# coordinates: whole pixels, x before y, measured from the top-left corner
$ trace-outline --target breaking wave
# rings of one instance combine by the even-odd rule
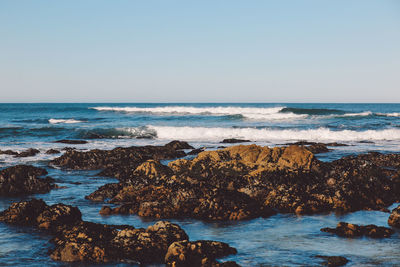
[[[62,123],[66,124],[79,123],[83,123],[84,121],[77,120],[73,119],[54,119],[52,118],[47,121],[51,124],[57,124]]]
[[[395,140],[400,140],[400,129],[396,128],[379,130],[372,130],[360,131],[348,130],[334,131],[327,128],[307,129],[281,129],[259,128],[222,128],[216,127],[212,128],[204,127],[188,127],[154,126],[150,125],[140,127],[105,129],[87,133],[84,137],[89,138],[154,138],[165,140],[175,140],[173,139],[192,141],[220,141],[227,138],[239,138],[248,139],[252,141],[269,141],[273,142],[280,141],[295,141],[299,140],[318,141],[363,141],[368,140],[372,141]]]
[[[348,112],[343,110],[335,109],[305,108],[279,107],[268,107],[264,108],[246,107],[236,107],[232,106],[226,107],[204,107],[182,106],[165,106],[163,107],[94,107],[90,108],[100,111],[108,111],[128,113],[151,114],[163,116],[174,115],[200,115],[223,116],[228,116],[240,119],[247,119],[268,121],[271,120],[291,120],[311,118],[354,117],[381,116],[396,117],[400,117],[400,113],[374,113],[370,111],[356,112]]]

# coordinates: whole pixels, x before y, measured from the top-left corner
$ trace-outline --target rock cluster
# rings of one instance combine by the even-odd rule
[[[51,252],[50,257],[55,260],[69,262],[92,262],[96,263],[107,262],[131,261],[143,264],[165,262],[174,266],[186,266],[190,263],[194,266],[226,266],[217,262],[217,258],[236,253],[235,249],[224,243],[213,241],[199,241],[189,242],[187,234],[178,225],[164,221],[160,221],[145,229],[137,229],[127,225],[115,226],[82,221],[80,212],[78,208],[62,204],[57,204],[49,206],[42,200],[33,199],[28,201],[14,203],[7,209],[0,213],[0,221],[12,224],[36,227],[45,230],[53,236],[52,242],[56,246]],[[184,244],[191,244],[185,249],[176,249],[178,245],[184,248]],[[180,251],[176,260],[176,251]]]
[[[18,166],[9,167],[0,171],[0,196],[9,196],[30,194],[41,193],[48,193],[51,189],[56,187],[53,179],[49,177],[43,178],[38,178],[47,174],[47,170],[28,165],[16,165]]]
[[[391,229],[386,227],[381,227],[374,225],[359,226],[359,225],[342,222],[339,222],[335,228],[322,228],[321,231],[335,234],[342,237],[346,237],[351,238],[365,236],[375,238],[386,238],[391,236],[395,232]]]
[[[183,149],[192,149],[192,147],[185,142],[173,141],[163,146],[154,146],[132,147],[123,148],[119,147],[112,150],[100,150],[96,149],[84,152],[73,150],[69,150],[63,155],[53,160],[50,164],[64,168],[82,170],[93,170],[102,169],[101,175],[115,177],[121,180],[127,180],[138,166],[147,160],[154,159],[154,160],[173,159],[187,156]]]
[[[14,151],[10,150],[6,150],[4,151],[0,150],[0,155],[2,154],[7,155],[11,155],[15,157],[27,157],[34,156],[41,152],[38,150],[33,148],[29,148],[29,149],[19,152]]]
[[[239,145],[215,151],[202,151],[193,160],[181,159],[169,162],[168,166],[161,164],[158,159],[167,157],[160,153],[164,148],[146,147],[133,149],[139,154],[132,154],[131,159],[117,160],[118,164],[112,163],[101,173],[118,178],[121,182],[117,184],[109,184],[101,187],[86,198],[96,201],[106,201],[122,204],[118,208],[103,207],[101,214],[137,214],[141,216],[158,218],[189,217],[207,220],[240,220],[272,215],[275,211],[302,214],[310,214],[329,211],[348,212],[365,209],[385,210],[387,206],[400,199],[400,155],[372,153],[347,157],[331,162],[320,162],[306,147],[295,145],[271,148],[254,145]],[[95,155],[111,153],[112,158],[123,158],[124,153],[114,151],[80,152],[79,157],[62,156],[53,162],[63,166],[69,166],[69,160],[84,158],[85,166],[79,163],[74,166],[96,168],[104,164],[96,164],[99,160]],[[140,152],[148,150],[159,152],[145,154]],[[173,149],[175,153],[183,151]],[[175,155],[167,153],[171,158]]]
[[[400,204],[397,208],[393,209],[393,210],[390,215],[388,220],[388,224],[391,226],[395,227],[400,228]]]

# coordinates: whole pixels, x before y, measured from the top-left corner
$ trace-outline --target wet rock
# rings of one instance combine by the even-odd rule
[[[165,147],[171,149],[175,150],[190,149],[195,149],[192,146],[187,143],[188,142],[174,140],[169,143],[166,144]]]
[[[29,149],[28,149],[19,153],[16,155],[14,156],[17,157],[27,157],[34,156],[39,153],[40,153],[40,151],[36,149],[31,148]]]
[[[36,225],[36,219],[47,207],[46,203],[42,200],[32,199],[34,200],[13,203],[9,208],[1,212],[0,213],[0,221],[5,222],[10,224],[31,226]]]
[[[2,154],[7,155],[11,155],[15,157],[27,157],[34,156],[40,152],[39,150],[32,148],[30,148],[21,152],[17,152],[10,150],[6,150],[4,151],[0,150],[0,155]]]
[[[58,166],[64,168],[82,170],[95,170],[100,169],[104,170],[99,175],[114,177],[122,181],[138,178],[132,172],[141,164],[148,160],[152,160],[173,159],[182,157],[187,154],[181,150],[183,147],[187,147],[187,143],[175,141],[164,146],[153,146],[133,147],[123,148],[119,147],[112,150],[99,150],[97,149],[86,152],[74,151],[76,150],[68,151],[63,155],[51,161],[51,165]]]
[[[72,206],[61,204],[56,204],[51,206],[47,206],[36,218],[36,224],[38,228],[55,231],[58,227],[62,227],[65,225],[72,225],[78,221],[81,221],[82,214],[78,208]]]
[[[53,179],[49,177],[43,178],[38,177],[48,174],[45,169],[39,168],[33,166],[25,165],[18,165],[11,167],[7,168],[0,171],[0,196],[7,196],[20,195],[40,193],[46,193],[55,187]]]
[[[46,151],[46,154],[57,154],[62,153],[58,150],[54,149],[50,149]]]
[[[325,256],[317,255],[316,257],[324,260],[323,265],[332,267],[336,267],[345,265],[350,261],[344,257],[340,256]]]
[[[20,153],[10,150],[0,150],[0,155],[9,155],[16,156]]]
[[[184,241],[174,242],[169,246],[168,251],[165,257],[165,262],[167,266],[177,266],[175,267],[184,266],[239,266],[234,263],[227,263],[227,265],[222,265],[215,259],[238,253],[237,252],[236,249],[232,248],[228,244],[221,242],[203,240],[190,242],[186,240]]]
[[[229,139],[225,139],[219,143],[229,143],[231,144],[236,143],[240,143],[251,142],[250,140],[240,139],[231,138]]]
[[[53,143],[57,143],[70,144],[87,144],[88,142],[84,140],[70,140],[64,139],[62,140],[58,140]]]
[[[342,237],[354,238],[355,237],[365,236],[375,238],[386,238],[391,236],[395,232],[391,229],[386,227],[381,227],[374,225],[359,226],[359,225],[342,222],[339,222],[336,228],[322,228],[321,231],[335,234]]]
[[[395,227],[400,228],[400,204],[397,208],[393,209],[393,210],[390,215],[388,220],[388,224],[391,226]]]
[[[199,149],[194,149],[187,154],[190,155],[195,155],[199,154],[199,153],[204,151],[206,149],[204,148],[197,148]]]

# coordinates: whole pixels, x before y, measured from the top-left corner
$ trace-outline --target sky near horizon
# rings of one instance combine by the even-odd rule
[[[155,0],[137,1],[71,0],[67,1],[37,0],[0,0],[0,102],[400,102],[400,0],[349,0],[327,1],[314,0],[294,1],[236,1],[232,0],[194,1]]]

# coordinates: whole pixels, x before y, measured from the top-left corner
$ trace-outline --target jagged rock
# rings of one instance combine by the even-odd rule
[[[353,224],[343,222],[339,222],[336,228],[322,228],[321,231],[335,234],[342,237],[348,237],[350,238],[364,236],[375,238],[384,238],[389,237],[395,232],[391,229],[386,227],[380,227],[375,225],[371,225],[361,226]]]
[[[393,209],[393,210],[390,215],[388,220],[388,224],[391,226],[395,227],[400,228],[400,204],[397,208]]]
[[[137,214],[141,216],[159,218],[190,217],[208,220],[239,220],[271,215],[276,211],[303,214],[309,214],[329,211],[346,212],[364,209],[385,210],[387,206],[400,199],[400,172],[395,169],[399,167],[400,155],[372,153],[363,155],[346,157],[332,162],[321,162],[305,147],[293,145],[292,146],[271,148],[254,145],[239,145],[220,150],[200,152],[193,160],[179,159],[171,162],[165,166],[154,160],[145,161],[130,170],[128,177],[118,184],[112,184],[101,187],[86,198],[98,201],[108,200],[121,206],[114,208],[104,208],[101,214]]]
[[[119,147],[112,150],[98,150],[98,149],[82,152],[74,150],[68,151],[63,155],[51,161],[51,164],[57,166],[70,169],[85,170],[89,170],[104,169],[99,175],[114,177],[120,180],[125,181],[138,178],[132,173],[138,166],[148,160],[174,159],[187,155],[181,149],[189,145],[185,142],[174,141],[164,146],[154,146],[132,147],[125,148]]]
[[[182,266],[239,266],[234,263],[228,263],[225,265],[220,265],[220,263],[216,261],[216,259],[237,253],[236,249],[232,248],[228,244],[221,242],[203,240],[190,242],[186,240],[184,241],[174,242],[169,246],[167,254],[165,256],[165,262],[167,266],[174,266],[178,267]]]
[[[62,140],[58,140],[53,143],[57,143],[70,144],[87,144],[88,142],[84,140],[68,140],[64,139]]]
[[[229,139],[225,139],[219,143],[229,143],[231,144],[236,143],[240,143],[251,142],[250,140],[240,139],[231,138]]]
[[[19,195],[41,193],[46,193],[55,187],[53,179],[49,177],[43,178],[38,177],[48,174],[45,169],[39,168],[33,166],[25,165],[17,165],[15,166],[6,168],[0,171],[0,196],[6,196]]]
[[[46,151],[46,154],[58,154],[61,152],[58,150],[54,149],[50,149]]]
[[[11,155],[16,156],[20,153],[10,150],[0,150],[0,155],[4,154],[5,155]]]
[[[350,261],[344,257],[340,256],[325,256],[317,255],[316,257],[324,260],[323,265],[331,267],[336,267],[345,265]]]

